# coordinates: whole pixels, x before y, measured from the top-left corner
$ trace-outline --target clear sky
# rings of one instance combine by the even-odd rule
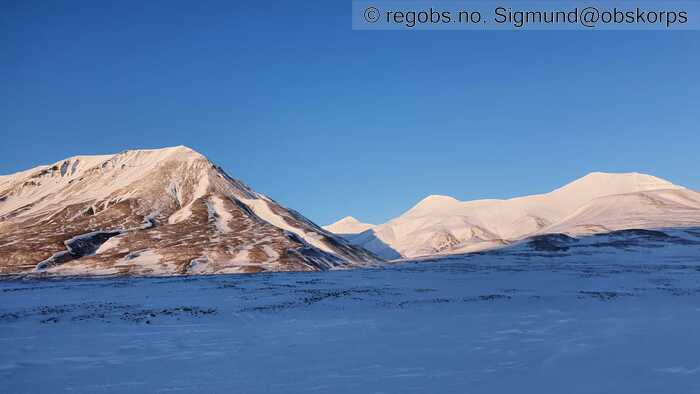
[[[0,1],[0,175],[80,154],[115,153],[124,149],[187,145],[209,157],[233,176],[323,225],[348,214],[376,224],[398,215],[429,194],[447,194],[459,199],[502,198],[545,192],[592,171],[645,172],[700,190],[700,32],[550,31],[546,32],[400,31],[352,31],[349,1],[216,2],[140,1]]]

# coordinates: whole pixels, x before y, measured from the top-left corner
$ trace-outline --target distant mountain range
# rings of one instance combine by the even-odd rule
[[[614,234],[616,241],[605,245],[640,245],[652,238],[656,242],[693,243],[700,224],[700,193],[649,175],[633,173],[625,174],[593,173],[549,193],[505,200],[460,201],[448,196],[431,195],[397,218],[380,225],[367,224],[349,216],[323,228],[233,178],[202,155],[184,146],[149,150],[131,150],[112,155],[71,157],[59,162],[0,177],[0,274],[77,275],[174,275],[302,271],[371,266],[390,259],[441,258],[450,255],[496,249],[516,245],[531,245],[535,251],[586,250],[579,245],[599,245],[600,241],[575,241],[589,235]],[[657,233],[618,232],[623,230],[653,230],[688,229],[679,236]]]
[[[37,273],[69,275],[161,275],[239,273],[270,271],[301,271],[372,265],[379,260],[372,254],[321,228],[298,213],[253,190],[238,180],[232,178],[202,155],[188,148],[180,147],[151,150],[132,150],[113,155],[72,157],[50,165],[42,166],[0,178],[0,274]]]
[[[346,218],[324,228],[343,236],[355,245],[360,246],[386,259],[413,258],[425,256],[457,254],[498,248],[545,234],[563,234],[575,237],[631,229],[689,228],[700,225],[700,193],[653,176],[637,173],[615,174],[595,172],[549,193],[503,200],[459,201],[451,197],[435,195],[429,196],[400,216],[380,225],[366,225],[352,218]]]

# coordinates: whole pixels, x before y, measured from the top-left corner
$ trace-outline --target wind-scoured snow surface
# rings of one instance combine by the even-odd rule
[[[636,173],[614,174],[597,172],[588,175],[549,193],[503,200],[460,201],[448,196],[431,195],[399,217],[356,234],[356,231],[340,232],[352,243],[363,247],[386,259],[409,258],[431,255],[457,254],[497,248],[526,238],[543,234],[563,233],[572,236],[579,236],[628,229],[649,229],[700,226],[700,193],[674,184],[654,176]],[[340,231],[345,231],[345,227],[336,223],[331,228],[340,227]]]
[[[659,231],[625,231],[576,239],[562,235],[537,237],[526,243],[496,251],[430,261],[411,262],[378,268],[341,271],[195,277],[15,280],[0,281],[0,392],[15,393],[69,392],[73,393],[180,392],[303,393],[518,393],[694,393],[700,391],[700,336],[695,334],[700,323],[700,228]]]

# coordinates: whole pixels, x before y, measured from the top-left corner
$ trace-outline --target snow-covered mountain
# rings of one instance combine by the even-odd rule
[[[357,234],[365,231],[375,227],[374,224],[363,223],[351,216],[346,217],[326,226],[323,226],[324,229],[333,233],[341,235],[352,234]]]
[[[645,229],[700,226],[700,193],[690,190],[653,176],[638,173],[612,174],[599,172],[590,174],[549,193],[505,200],[480,200],[463,202],[447,196],[429,196],[399,217],[359,234],[345,236],[351,242],[386,258],[413,257],[440,254],[452,254],[483,250],[507,245],[525,238],[543,234],[562,233],[575,236],[629,229]]]
[[[154,150],[132,150],[113,155],[72,157],[53,164],[0,177],[0,273],[21,273],[39,271],[57,274],[125,274],[150,275],[195,274],[301,270],[321,270],[339,267],[372,264],[376,257],[321,228],[294,211],[286,208],[231,177],[200,154],[183,146]]]

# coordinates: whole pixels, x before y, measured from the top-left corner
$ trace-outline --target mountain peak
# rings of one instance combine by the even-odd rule
[[[126,150],[116,155],[148,155],[157,158],[206,158],[204,155],[184,145],[147,149],[132,149]]]
[[[159,149],[153,149],[157,151],[161,150],[179,154],[182,155],[192,155],[204,157],[205,156],[191,148],[184,145],[176,145],[178,146],[167,147]]]
[[[412,213],[434,211],[445,209],[452,206],[456,203],[459,203],[459,200],[449,196],[443,195],[429,195],[420,201],[412,208],[408,212]]]
[[[674,184],[666,180],[650,175],[636,172],[626,173],[592,172],[552,192],[553,193],[562,193],[606,195],[622,194],[642,191],[666,189],[683,189],[683,187]]]
[[[163,151],[167,151],[174,152],[172,151],[186,152],[190,152],[199,153],[195,151],[195,150],[184,145],[179,145],[175,146],[169,146],[158,148],[148,148],[128,149],[124,152],[150,152]]]
[[[628,172],[620,173],[610,172],[596,171],[592,171],[578,179],[595,179],[618,178],[628,178],[637,177],[648,178],[661,179],[647,174],[636,172]]]
[[[362,223],[357,219],[351,216],[347,216],[329,225],[322,227],[325,229],[334,233],[339,234],[354,234],[362,232],[375,227],[375,225],[367,223]]]
[[[442,195],[429,195],[420,201],[417,205],[426,204],[438,204],[449,203],[458,201],[458,200],[450,196]]]

